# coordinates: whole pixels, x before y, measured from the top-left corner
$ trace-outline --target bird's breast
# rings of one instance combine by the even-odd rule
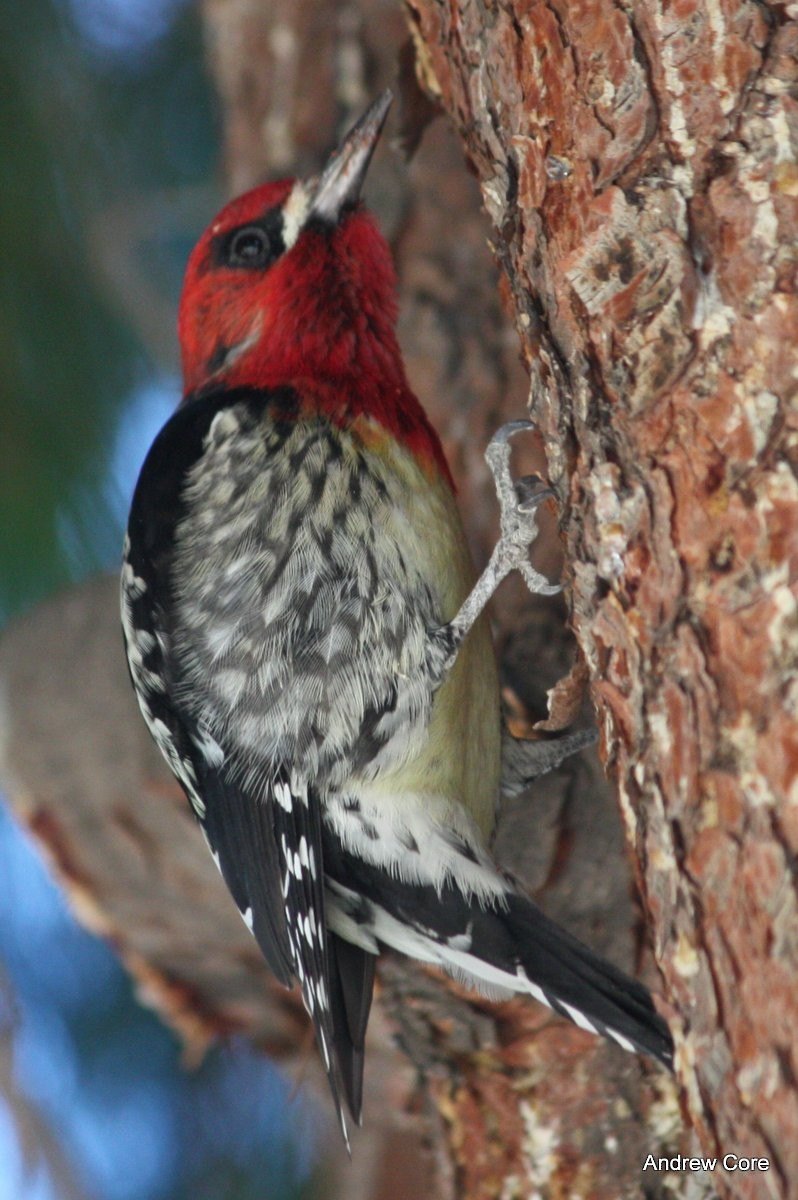
[[[321,418],[277,423],[241,404],[219,413],[210,427],[202,457],[189,474],[183,493],[185,514],[176,531],[172,578],[181,581],[176,597],[173,639],[176,672],[204,712],[194,714],[217,740],[233,740],[257,761],[286,762],[315,781],[337,788],[350,778],[387,778],[428,754],[427,771],[453,786],[448,758],[463,755],[462,745],[447,750],[448,726],[455,740],[467,735],[471,709],[481,701],[468,696],[469,684],[488,693],[482,703],[496,709],[498,692],[488,634],[483,630],[470,638],[450,679],[435,696],[426,663],[430,631],[452,618],[468,591],[473,571],[449,483],[423,466],[391,436],[360,421],[353,429],[341,429]]]

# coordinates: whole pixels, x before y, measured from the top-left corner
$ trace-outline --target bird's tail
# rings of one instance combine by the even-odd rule
[[[512,891],[505,896],[505,906],[476,910],[472,904],[465,934],[439,945],[439,962],[478,984],[530,994],[580,1027],[613,1040],[627,1050],[645,1053],[673,1069],[673,1042],[667,1025],[656,1010],[649,989],[594,952],[548,917],[528,898]]]
[[[594,952],[544,914],[528,897],[513,889],[499,873],[495,874],[495,891],[479,896],[461,887],[451,875],[436,885],[403,879],[370,864],[329,840],[329,854],[325,853],[328,920],[337,934],[374,955],[383,944],[422,961],[437,964],[468,984],[495,993],[527,993],[582,1028],[612,1040],[627,1050],[645,1053],[672,1069],[673,1045],[668,1026],[656,1010],[648,989]],[[474,867],[474,859],[465,860],[466,867]]]

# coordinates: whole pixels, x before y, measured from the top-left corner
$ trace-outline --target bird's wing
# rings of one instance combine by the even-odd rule
[[[355,998],[342,986],[336,955],[332,982],[325,916],[319,801],[291,769],[262,764],[255,771],[235,739],[203,726],[202,715],[185,702],[184,671],[172,650],[174,601],[171,568],[176,530],[185,513],[183,491],[188,473],[202,455],[214,417],[232,402],[230,395],[208,394],[178,410],[159,433],[143,466],[132,504],[123,564],[121,606],[130,672],[145,720],[198,818],[218,866],[237,905],[277,978],[287,987],[298,976],[306,1007],[312,1018],[339,1111],[344,1093],[356,1119],[359,1115],[362,1066],[363,1023],[358,1014],[369,1011],[373,972],[369,966],[357,974],[362,983]]]

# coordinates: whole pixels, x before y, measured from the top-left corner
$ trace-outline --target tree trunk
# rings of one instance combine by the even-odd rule
[[[693,1],[666,9],[656,0],[620,6],[607,0],[541,3],[408,0],[423,80],[449,111],[478,176],[531,378],[531,403],[561,503],[573,627],[590,671],[606,760],[617,783],[669,997],[675,1009],[681,1093],[706,1152],[768,1158],[768,1174],[725,1173],[730,1196],[798,1196],[798,1009],[796,889],[798,838],[798,727],[796,723],[798,492],[795,479],[798,214],[796,5]]]

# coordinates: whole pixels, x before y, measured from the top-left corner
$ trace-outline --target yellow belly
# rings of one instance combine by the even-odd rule
[[[434,795],[442,809],[461,806],[467,810],[487,841],[493,832],[498,798],[501,735],[498,673],[488,618],[484,613],[467,637],[450,672],[434,698],[426,743],[412,761],[380,776],[369,792],[399,790]],[[402,540],[402,552],[437,592],[443,621],[452,620],[473,586],[475,574],[456,502],[447,482],[435,470],[428,472],[391,438],[385,438],[378,450],[386,474],[392,476],[392,492],[400,481],[403,511],[394,534]]]

